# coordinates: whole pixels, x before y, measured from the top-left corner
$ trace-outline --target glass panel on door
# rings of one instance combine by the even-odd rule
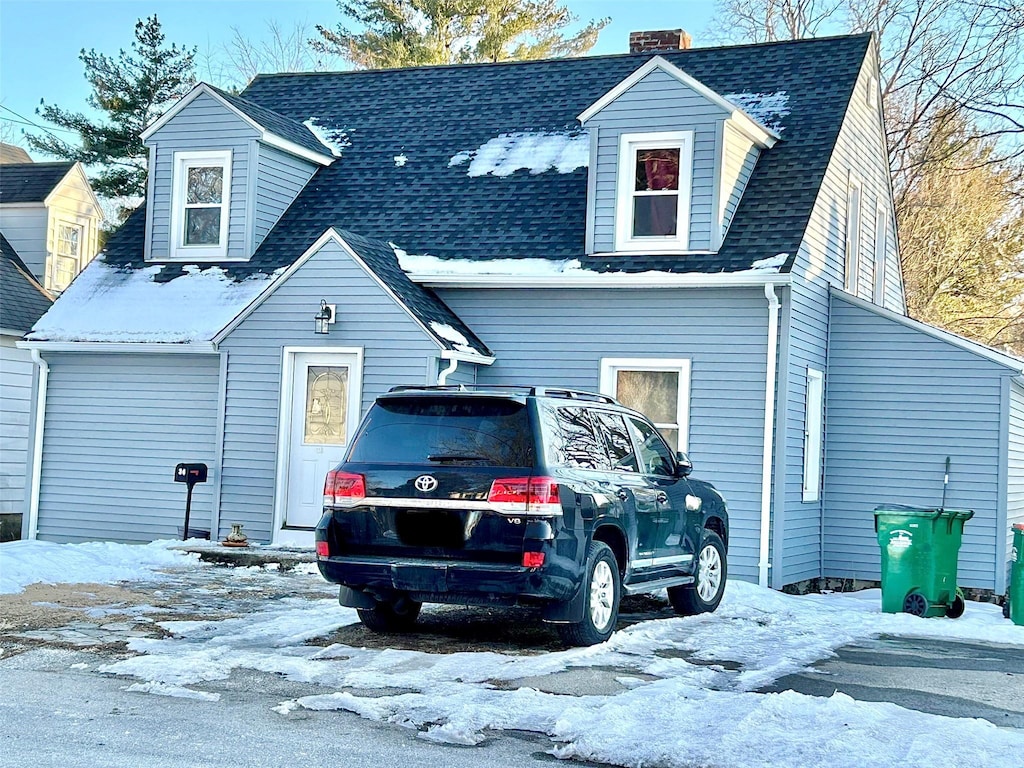
[[[345,445],[347,437],[348,366],[313,366],[307,367],[306,399],[303,442],[308,445]]]

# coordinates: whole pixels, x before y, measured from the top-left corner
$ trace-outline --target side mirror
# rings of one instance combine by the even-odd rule
[[[687,477],[692,473],[693,467],[692,463],[686,452],[678,451],[676,452],[677,468],[677,475],[681,477]]]

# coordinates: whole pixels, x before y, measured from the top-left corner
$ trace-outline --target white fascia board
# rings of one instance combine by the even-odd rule
[[[430,287],[457,288],[682,288],[761,287],[765,285],[788,285],[791,281],[790,274],[768,273],[763,275],[744,273],[681,274],[665,273],[597,273],[587,276],[474,275],[425,274],[412,273],[408,275],[412,281]]]
[[[649,60],[592,104],[576,118],[583,124],[613,102],[626,91],[656,69],[661,70],[684,85],[689,87],[730,114],[732,118],[760,137],[759,142],[769,142],[765,146],[771,146],[779,138],[779,134],[766,127],[749,115],[741,108],[660,56],[655,56]]]
[[[85,341],[63,342],[41,341],[18,341],[16,347],[27,349],[37,349],[41,352],[101,352],[112,353],[135,352],[139,353],[214,354],[218,352],[216,344],[212,342],[192,342],[186,343],[164,342],[95,342]]]
[[[487,356],[451,350],[443,350],[441,353],[441,359],[448,360],[455,360],[461,362],[467,362],[482,365],[491,366],[497,359],[493,356]]]
[[[847,303],[931,336],[1000,365],[1019,374],[1024,375],[1024,360],[1003,353],[981,344],[898,313],[865,300],[832,285],[831,292]]]
[[[144,142],[199,96],[205,94],[210,96],[257,132],[259,140],[293,154],[324,166],[332,164],[336,158],[328,155],[314,152],[275,134],[230,103],[205,83],[199,83],[170,109],[142,132],[139,136]]]
[[[76,162],[68,172],[54,187],[44,200],[44,204],[48,207],[52,204],[60,189],[66,182],[68,177],[73,173],[77,172],[84,183],[96,212],[101,221],[105,220],[103,210],[97,197],[90,184],[81,162]]]

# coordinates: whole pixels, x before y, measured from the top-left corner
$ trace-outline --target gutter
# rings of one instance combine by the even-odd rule
[[[43,352],[106,352],[111,353],[130,352],[196,354],[218,354],[217,344],[213,342],[92,342],[86,341],[70,342],[48,341],[18,341],[16,347]]]
[[[32,474],[30,482],[30,490],[29,509],[27,525],[22,527],[27,539],[36,539],[38,531],[38,518],[41,483],[41,466],[49,368],[47,363],[41,356],[39,349],[31,348],[32,359],[39,371],[36,390],[36,407],[34,419],[32,464]]]
[[[771,493],[772,481],[771,474],[773,454],[772,444],[775,416],[775,397],[777,370],[777,357],[779,330],[779,313],[780,303],[773,284],[765,284],[764,289],[765,298],[768,302],[768,321],[764,428],[762,466],[762,476],[758,574],[758,585],[764,587],[769,587],[769,550],[771,519]]]
[[[440,355],[441,359],[449,361],[449,366],[438,374],[437,385],[445,385],[448,377],[456,371],[459,362],[467,362],[479,365],[492,365],[496,358],[493,356],[488,356],[476,353],[462,352],[451,350],[443,350]]]
[[[700,273],[679,274],[667,273],[591,273],[555,275],[529,275],[409,273],[409,277],[413,282],[430,287],[453,288],[683,288],[761,287],[768,285],[788,285],[792,281],[789,273],[780,274],[775,272],[749,273],[706,274]]]

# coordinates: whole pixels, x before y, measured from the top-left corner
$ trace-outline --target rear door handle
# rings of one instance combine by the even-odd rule
[[[618,498],[623,501],[628,500],[628,494],[626,490],[620,488],[617,493]]]
[[[668,500],[668,495],[664,492],[658,492],[656,499],[658,503],[666,503]]]

